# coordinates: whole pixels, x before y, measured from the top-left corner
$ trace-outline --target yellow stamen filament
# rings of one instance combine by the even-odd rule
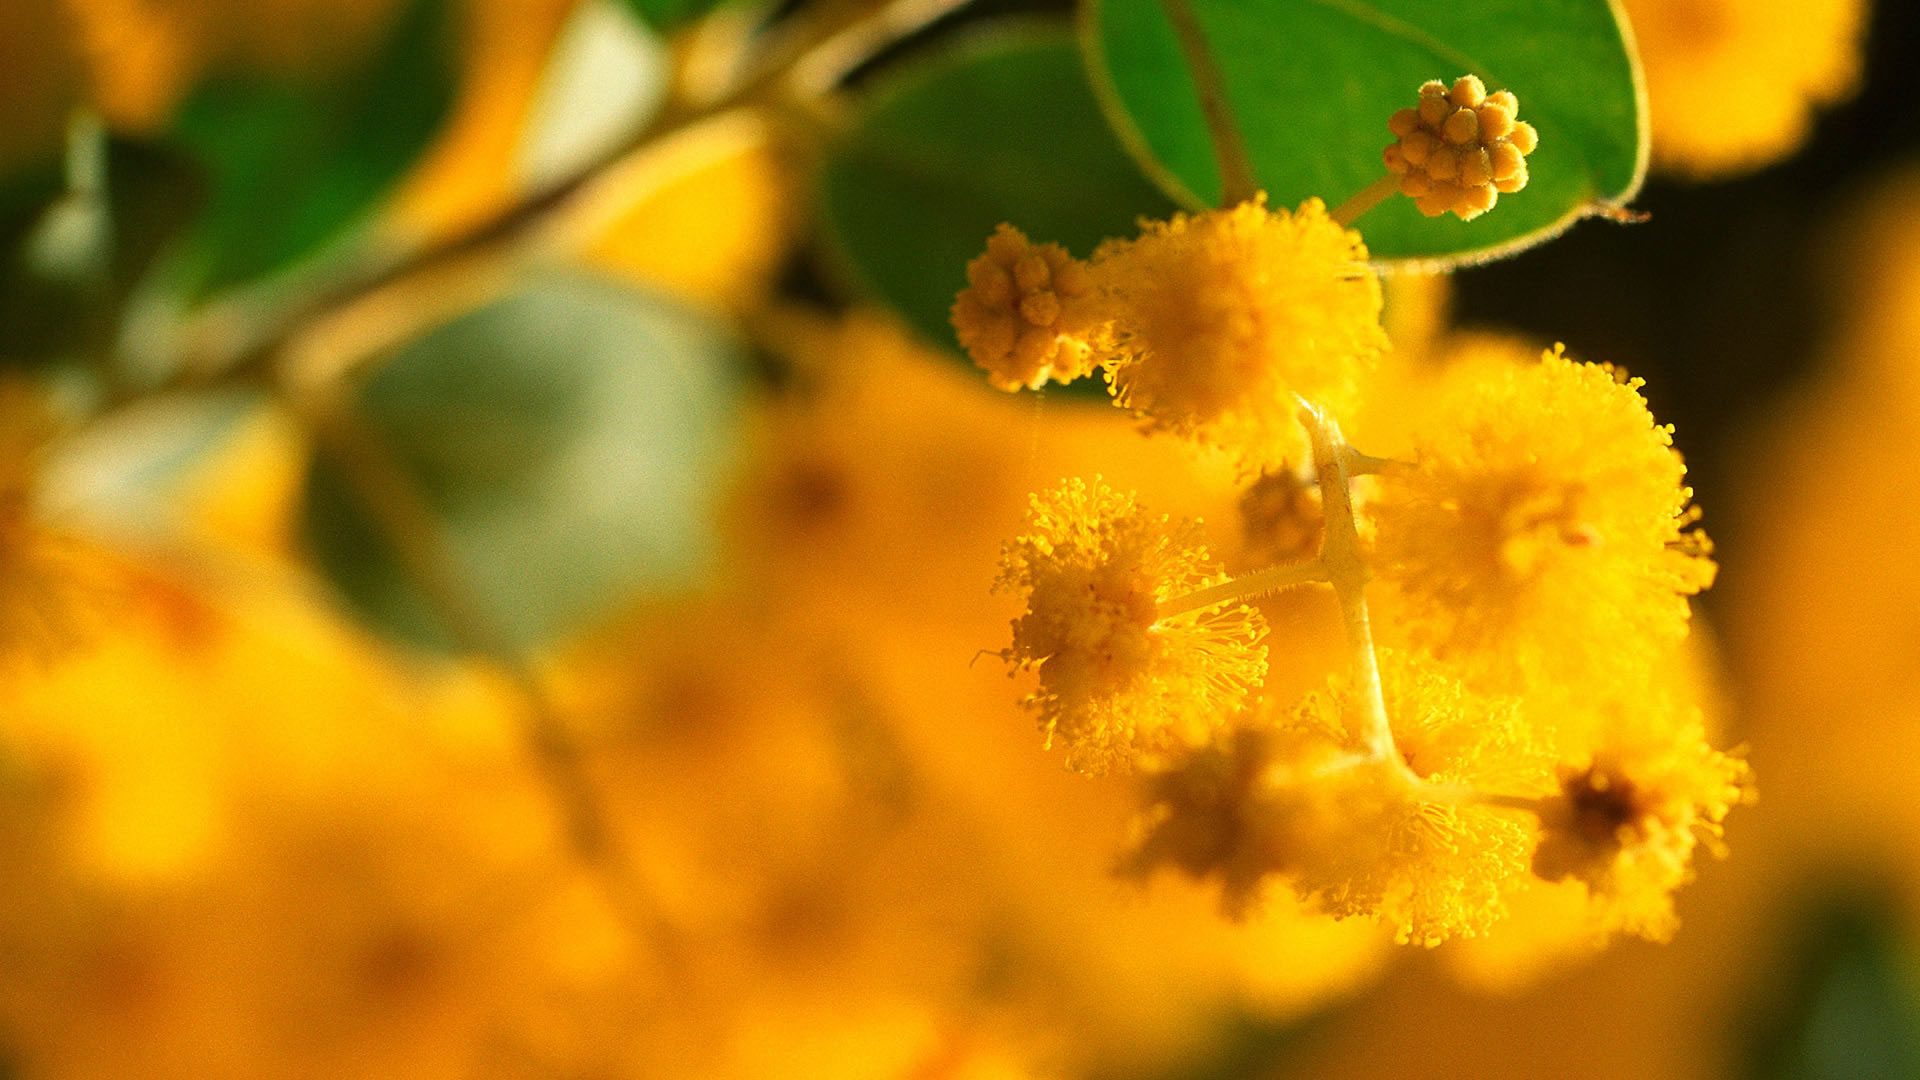
[[[1162,621],[1236,600],[1246,600],[1303,584],[1328,581],[1323,565],[1316,559],[1304,562],[1262,569],[1207,588],[1161,602],[1158,606],[1157,617]]]

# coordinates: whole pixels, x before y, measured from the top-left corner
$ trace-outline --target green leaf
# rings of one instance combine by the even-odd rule
[[[539,644],[589,622],[638,592],[684,586],[705,566],[710,506],[733,430],[741,359],[738,345],[708,320],[664,301],[600,279],[549,277],[418,337],[391,356],[359,389],[357,403],[368,426],[426,500],[460,578],[486,619],[516,643]],[[431,648],[452,648],[446,629],[413,584],[349,480],[322,456],[309,471],[304,528],[319,564],[359,613],[378,629]]]
[[[1174,208],[1139,172],[1102,122],[1068,33],[1049,29],[982,38],[933,61],[911,67],[879,89],[848,136],[832,150],[821,177],[821,202],[832,242],[858,284],[901,311],[929,340],[950,346],[954,337],[947,318],[954,296],[965,284],[965,267],[1000,222],[1010,222],[1038,241],[1056,241],[1083,258],[1104,238],[1134,235],[1137,216],[1166,216]]]
[[[1798,918],[1788,956],[1775,966],[1774,998],[1749,1015],[1746,1076],[1751,1080],[1907,1080],[1920,1074],[1920,1004],[1910,940],[1903,936],[1897,898],[1879,890],[1864,888],[1828,897]]]
[[[658,31],[668,32],[703,16],[719,6],[726,0],[624,0],[625,4],[637,15]]]
[[[180,498],[196,467],[230,442],[235,433],[267,404],[263,392],[239,388],[169,394],[153,397],[112,412],[60,442],[45,469],[45,489],[60,520],[80,523],[97,535],[151,542],[175,539],[185,520]]]
[[[48,276],[29,254],[30,246],[44,238],[49,219],[82,198],[99,199],[98,193],[69,192],[57,166],[51,165],[0,183],[0,313],[0,364],[33,368],[60,361],[102,357],[114,343],[128,299],[160,253],[196,213],[203,195],[197,172],[176,149],[114,137],[105,144],[104,204],[89,207],[102,217],[109,249],[102,279]]]
[[[1552,237],[1586,214],[1623,205],[1637,193],[1645,171],[1647,118],[1636,62],[1609,0],[1489,0],[1477,3],[1434,3],[1429,0],[1189,0],[1256,179],[1276,206],[1293,206],[1316,195],[1334,207],[1381,176],[1390,114],[1415,104],[1421,83],[1472,73],[1520,98],[1522,118],[1538,127],[1541,144],[1528,161],[1531,178],[1525,190],[1501,197],[1494,210],[1472,221],[1422,217],[1409,199],[1396,196],[1367,214],[1358,225],[1377,258],[1469,262],[1507,254]],[[1082,23],[1082,43],[1109,119],[1163,187],[1192,209],[1217,204],[1222,184],[1193,79],[1161,0],[1089,0]]]
[[[193,236],[183,288],[194,296],[264,276],[314,253],[368,213],[420,157],[439,130],[453,103],[455,83],[446,0],[411,0],[400,11],[385,40],[362,61],[316,85],[261,75],[219,78],[195,88],[174,116],[173,135],[198,158],[210,176],[210,200]]]

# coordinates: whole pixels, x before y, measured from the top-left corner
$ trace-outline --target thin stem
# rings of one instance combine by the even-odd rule
[[[1266,568],[1190,593],[1164,601],[1158,605],[1157,619],[1164,620],[1236,600],[1243,600],[1313,582],[1325,582],[1327,577],[1324,567],[1317,559],[1302,562]]]
[[[794,89],[804,94],[824,96],[861,65],[890,45],[911,35],[964,6],[970,0],[897,0],[828,36],[793,65],[791,81]]]
[[[1476,805],[1521,811],[1538,817],[1542,815],[1543,807],[1543,799],[1496,793],[1475,792],[1468,801],[1472,805]]]
[[[1517,811],[1537,817],[1543,817],[1544,799],[1493,792],[1485,792],[1465,785],[1437,783],[1417,778],[1414,782],[1415,793],[1423,802],[1456,807],[1481,807]]]
[[[1254,198],[1259,190],[1242,136],[1233,119],[1221,73],[1214,60],[1196,16],[1187,0],[1162,0],[1162,5],[1170,21],[1195,84],[1195,88],[1217,162],[1221,181],[1221,206],[1230,207]]]
[[[1296,399],[1301,407],[1300,417],[1310,436],[1314,464],[1322,498],[1324,525],[1320,562],[1338,598],[1349,647],[1352,680],[1361,708],[1360,740],[1367,753],[1376,760],[1405,767],[1398,754],[1386,709],[1364,588],[1370,574],[1362,560],[1351,496],[1345,441],[1334,418],[1305,399]]]
[[[1389,474],[1403,471],[1411,467],[1408,463],[1396,459],[1373,457],[1349,446],[1343,448],[1343,456],[1345,471],[1350,478],[1356,476]]]
[[[581,192],[631,156],[685,130],[740,107],[771,105],[794,93],[825,93],[821,80],[842,76],[861,62],[962,4],[962,0],[895,0],[877,12],[804,20],[786,31],[724,91],[699,102],[670,102],[653,120],[578,169],[456,234],[354,266],[345,279],[278,311],[265,329],[234,344],[232,335],[208,335],[227,347],[212,349],[212,355],[184,355],[171,367],[174,373],[161,384],[115,392],[102,405],[103,411],[126,405],[134,399],[175,390],[259,381],[290,343],[313,324],[382,289],[464,258],[521,240],[571,204]],[[185,333],[182,340],[200,341],[200,335]]]
[[[1350,227],[1362,216],[1399,191],[1399,175],[1389,172],[1384,174],[1330,212],[1329,217],[1343,227]]]

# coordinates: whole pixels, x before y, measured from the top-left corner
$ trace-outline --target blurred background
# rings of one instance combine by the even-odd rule
[[[1124,885],[1109,874],[1135,804],[1129,788],[1064,772],[993,658],[1013,611],[987,588],[1031,489],[1098,471],[1168,511],[1206,514],[1228,559],[1243,559],[1232,485],[1144,440],[1095,394],[997,395],[954,350],[941,315],[985,233],[968,183],[1005,163],[962,141],[908,160],[897,141],[947,58],[1001,39],[1021,43],[976,111],[1010,141],[1042,130],[987,106],[1027,96],[1079,131],[1104,130],[1069,55],[1066,3],[821,0],[757,6],[679,0],[0,0],[0,946],[0,1075],[36,1077],[752,1077],[1209,1079],[1233,1077],[1908,1078],[1920,1072],[1920,359],[1920,9],[1890,0],[1627,0],[1652,102],[1653,169],[1632,226],[1594,220],[1508,261],[1388,285],[1396,345],[1439,352],[1457,331],[1513,335],[1644,376],[1655,415],[1674,425],[1723,568],[1698,617],[1714,666],[1722,745],[1745,744],[1761,791],[1680,898],[1676,942],[1570,951],[1545,925],[1433,950],[1393,948],[1375,926],[1322,919],[1282,898],[1242,925],[1184,879]],[[1058,185],[1117,161],[1087,201],[1125,221],[1167,205],[1107,142],[1061,139]],[[1267,613],[1333,664],[1340,646],[1313,607],[1279,598]],[[961,222],[957,253],[894,234],[900,218]]]

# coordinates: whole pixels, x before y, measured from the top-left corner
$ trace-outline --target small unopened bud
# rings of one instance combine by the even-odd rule
[[[1431,217],[1450,212],[1467,221],[1493,208],[1499,194],[1510,194],[1523,188],[1529,175],[1524,158],[1538,146],[1538,131],[1530,124],[1517,119],[1519,104],[1514,94],[1505,90],[1488,93],[1482,79],[1466,74],[1449,85],[1434,79],[1422,85],[1417,106],[1396,111],[1387,124],[1396,141],[1385,149],[1382,158],[1388,170],[1398,176],[1398,190],[1414,199],[1421,212]]]

